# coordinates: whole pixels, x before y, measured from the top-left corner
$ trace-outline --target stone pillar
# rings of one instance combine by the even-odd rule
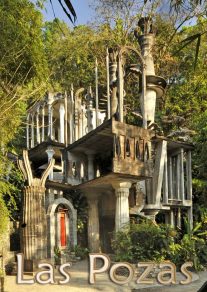
[[[30,118],[30,114],[28,114],[27,117],[26,132],[26,137],[27,149],[31,148],[30,147],[30,141],[29,128]]]
[[[187,180],[187,199],[191,201],[192,201],[192,173],[191,162],[192,164],[191,159],[191,151],[188,151],[187,154],[186,164]]]
[[[188,219],[192,230],[193,226],[193,218],[192,199],[192,173],[191,162],[191,153],[190,149],[187,153],[186,165],[187,179],[187,201],[188,199],[191,203],[191,207],[188,210]]]
[[[53,134],[53,109],[51,104],[49,104],[48,107],[48,135],[52,140]]]
[[[175,220],[174,216],[174,212],[171,208],[170,213],[170,225],[173,227],[175,227]]]
[[[141,18],[138,24],[138,25],[141,29],[142,33],[138,38],[139,43],[141,48],[143,58],[144,58],[146,69],[146,71],[144,75],[149,75],[153,76],[155,75],[154,62],[152,53],[152,49],[154,44],[154,35],[149,18]],[[146,91],[145,96],[142,95],[141,100],[141,106],[143,118],[143,126],[146,128],[148,122],[154,123],[155,112],[156,102],[156,91],[152,88],[147,88]],[[143,79],[147,77],[143,76]]]
[[[163,190],[164,194],[163,199],[163,203],[166,204],[168,203],[168,169],[167,152],[165,156],[164,172],[164,177]]]
[[[34,146],[34,116],[32,113],[31,118],[31,148],[35,147]]]
[[[123,122],[124,117],[123,116],[124,99],[124,81],[123,66],[123,62],[122,58],[121,53],[119,53],[118,62],[118,84],[119,100],[118,106],[119,104],[119,121],[122,122]]]
[[[109,49],[109,78],[111,94],[110,107],[110,115],[111,117],[116,113],[118,104],[117,93],[117,60],[118,52],[117,50]]]
[[[60,120],[60,141],[58,142],[63,143],[65,142],[65,109],[63,104],[60,104],[59,112]]]
[[[107,49],[106,62],[107,78],[107,119],[110,119],[110,81],[109,66],[109,56],[108,47]]]
[[[155,160],[155,164],[153,178],[153,203],[154,203],[158,206],[160,205],[161,199],[161,193],[163,181],[164,169],[165,161],[167,153],[167,141],[162,140],[164,141],[159,142],[157,146],[157,150]]]
[[[22,247],[22,252],[24,253],[25,259],[43,259],[47,258],[47,253],[46,248],[47,244],[46,229],[46,215],[44,206],[45,204],[45,187],[37,186],[29,186],[25,187],[24,191],[23,210],[23,230],[22,235],[23,233],[22,242],[23,246]]]
[[[181,208],[178,208],[177,211],[177,227],[180,228],[181,228]]]
[[[92,196],[88,196],[87,199],[89,208],[88,209],[88,243],[90,252],[98,252],[100,251],[100,247],[99,228],[99,221],[98,202],[98,194],[96,197],[95,194]]]
[[[52,147],[48,147],[46,151],[48,156],[48,163],[50,163],[50,162],[53,158],[55,152]],[[49,175],[49,179],[52,180],[53,180],[53,167]]]
[[[69,117],[68,119],[70,127],[70,136],[69,143],[72,144],[75,140],[75,131],[74,133],[75,128],[74,111],[75,106],[74,99],[74,92],[73,83],[71,86],[71,91],[70,91],[71,93],[69,101],[68,108]]]
[[[180,161],[181,159],[180,164],[181,162],[180,171],[180,193],[182,202],[184,202],[185,198],[185,189],[184,174],[184,152],[183,148],[181,148]]]
[[[112,187],[115,189],[116,201],[115,220],[115,230],[116,232],[125,227],[129,224],[129,203],[128,199],[129,195],[129,190],[131,186],[131,183],[129,182],[114,182],[116,183],[112,183]]]
[[[177,156],[176,161],[176,196],[178,197],[176,197],[179,201],[181,198],[180,193],[180,189],[181,173],[181,168],[180,170],[181,162],[181,157],[180,152]]]
[[[40,134],[39,119],[39,110],[38,108],[36,115],[36,134],[37,144],[40,144]]]
[[[95,178],[94,162],[94,154],[88,154],[88,180],[91,180]]]
[[[173,199],[173,182],[172,167],[172,158],[170,155],[168,162],[169,160],[168,167],[168,171],[169,175],[168,178],[169,194],[169,198],[172,199]]]
[[[26,260],[38,260],[47,258],[47,253],[46,249],[47,245],[46,224],[45,199],[45,182],[47,178],[50,171],[54,164],[54,160],[51,161],[47,168],[43,173],[41,178],[34,178],[32,172],[29,159],[28,158],[28,152],[25,150],[23,150],[23,160],[18,160],[18,165],[22,172],[27,183],[27,185],[24,190],[23,201],[23,209],[22,240],[22,244],[21,248],[24,254]]]
[[[94,116],[92,115],[94,115],[94,111],[92,109],[92,103],[90,103],[89,107],[88,107],[86,112],[87,114],[87,126],[88,132],[92,131],[94,129],[93,120]]]
[[[45,138],[45,124],[44,115],[45,117],[44,104],[42,107],[42,142],[44,142]]]

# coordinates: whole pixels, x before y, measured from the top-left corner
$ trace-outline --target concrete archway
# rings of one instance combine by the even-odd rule
[[[49,249],[50,251],[48,255],[51,259],[54,259],[54,248],[56,244],[55,238],[57,230],[56,229],[55,218],[55,214],[56,210],[59,205],[63,205],[67,207],[68,208],[69,216],[69,228],[68,233],[70,240],[70,246],[74,247],[77,243],[77,212],[70,201],[64,198],[59,198],[54,201],[54,202],[50,204],[48,208],[47,215],[48,228],[49,236],[48,236],[50,244],[49,245]]]

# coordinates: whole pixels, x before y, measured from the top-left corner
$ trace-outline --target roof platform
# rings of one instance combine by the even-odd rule
[[[154,142],[167,141],[168,149],[169,154],[173,153],[177,151],[182,148],[187,151],[189,150],[193,150],[194,149],[194,145],[192,143],[188,143],[179,141],[176,141],[166,137],[162,136],[159,136],[157,135],[152,138],[152,142]]]
[[[33,148],[28,151],[30,161],[32,161],[32,162],[35,167],[39,167],[46,163],[48,163],[48,156],[46,150],[51,147],[54,151],[54,157],[57,162],[61,160],[61,149],[62,151],[65,147],[65,144],[60,143],[55,141],[49,140],[47,141],[45,141],[37,145]]]

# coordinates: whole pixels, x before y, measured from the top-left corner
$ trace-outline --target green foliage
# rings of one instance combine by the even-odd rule
[[[22,180],[13,167],[7,156],[8,151],[18,152],[16,145],[15,139],[20,142],[17,135],[21,135],[25,129],[24,123],[28,104],[38,98],[45,92],[48,72],[43,41],[43,21],[41,13],[36,9],[34,4],[27,0],[4,0],[0,2],[0,25],[1,29],[0,40],[1,44],[0,59],[0,157],[0,229],[1,233],[7,231],[9,216],[13,217],[17,216],[18,205],[20,205],[20,192]]]
[[[131,224],[130,228],[126,231],[120,231],[116,233],[112,242],[112,247],[115,252],[116,256],[116,260],[121,261],[127,261],[136,263],[138,261],[149,261],[149,260],[158,262],[167,258],[170,243],[173,241],[174,236],[176,236],[176,231],[169,226],[160,225],[158,226],[151,222],[143,222],[139,224]]]
[[[184,262],[192,261],[196,270],[200,270],[207,261],[207,249],[206,238],[207,234],[206,227],[206,221],[196,223],[192,231],[189,224],[185,219],[185,229],[182,235],[169,225],[156,225],[151,222],[142,222],[139,224],[131,224],[130,228],[116,233],[112,242],[112,246],[115,253],[115,261],[126,261],[136,263],[139,261],[152,261],[159,262],[163,260],[169,260],[176,264],[179,268]]]
[[[75,256],[81,258],[79,259],[84,259],[88,256],[89,250],[86,248],[82,247],[78,245],[76,245],[73,250],[75,254]]]
[[[57,259],[61,258],[61,252],[60,248],[55,246],[54,249],[54,255],[55,259]]]
[[[115,254],[115,260],[118,261],[123,261],[132,262],[133,258],[132,249],[132,244],[130,235],[129,231],[124,231],[126,232],[119,231],[114,235],[114,239],[112,241],[112,249],[114,250]]]
[[[206,238],[207,234],[206,227],[206,223],[204,222],[196,222],[194,228],[191,230],[189,222],[185,219],[185,229],[184,233],[181,238],[180,241],[171,243],[169,247],[170,247],[170,254],[169,252],[170,260],[173,261],[177,266],[181,266],[184,262],[191,261],[192,261],[196,270],[200,270],[203,268],[202,264],[206,264],[207,260],[207,249]],[[204,228],[205,230],[202,229]]]
[[[2,240],[4,236],[7,231],[9,221],[8,219],[9,213],[7,207],[6,207],[4,199],[3,198],[1,194],[0,196],[0,223],[1,221],[0,226],[0,240]]]
[[[12,84],[22,84],[32,78],[38,78],[38,81],[42,79],[42,76],[45,76],[46,63],[45,62],[42,31],[41,31],[43,22],[41,13],[35,8],[34,4],[27,0],[3,0],[0,4],[0,25],[2,29],[0,37],[1,46],[0,59],[1,60],[0,67],[1,68],[0,72],[1,82],[6,81]]]
[[[201,115],[195,117],[195,129],[197,133],[197,134],[194,138],[195,143],[194,158],[194,170],[198,178],[205,180],[207,179],[207,109],[205,108],[204,107],[204,112],[200,114]],[[202,102],[203,108],[207,102],[207,97],[204,102],[203,100]]]

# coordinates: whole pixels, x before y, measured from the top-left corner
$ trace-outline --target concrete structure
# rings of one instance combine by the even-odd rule
[[[129,225],[130,217],[145,216],[156,221],[157,217],[164,222],[180,228],[184,214],[188,216],[192,225],[192,194],[191,155],[192,145],[173,141],[157,134],[155,120],[156,100],[163,96],[166,85],[164,78],[155,75],[154,65],[152,53],[154,40],[154,36],[150,19],[142,18],[139,22],[140,31],[135,33],[141,48],[141,53],[135,48],[127,47],[115,50],[111,48],[107,53],[106,63],[107,67],[107,100],[99,96],[98,85],[98,72],[96,66],[96,93],[94,98],[91,88],[86,91],[83,87],[75,91],[72,86],[70,94],[54,94],[50,93],[42,100],[29,109],[27,121],[27,149],[33,172],[32,175],[29,162],[24,151],[25,176],[29,185],[25,187],[24,206],[24,219],[26,226],[23,236],[23,249],[27,259],[40,259],[44,257],[53,258],[55,246],[63,250],[77,244],[77,213],[67,195],[71,190],[78,190],[87,198],[88,206],[88,246],[91,252],[110,252],[110,232],[119,230]],[[125,94],[124,87],[126,65],[124,61],[131,52],[136,55],[138,64],[130,67],[131,72],[138,75],[140,79],[140,101],[143,126],[128,125],[125,121]],[[45,180],[46,173],[50,177],[46,182],[46,192],[43,184],[39,183],[43,174]],[[35,236],[39,244],[38,248],[33,241]],[[31,175],[37,179],[28,180]],[[50,164],[50,175],[47,169]]]

